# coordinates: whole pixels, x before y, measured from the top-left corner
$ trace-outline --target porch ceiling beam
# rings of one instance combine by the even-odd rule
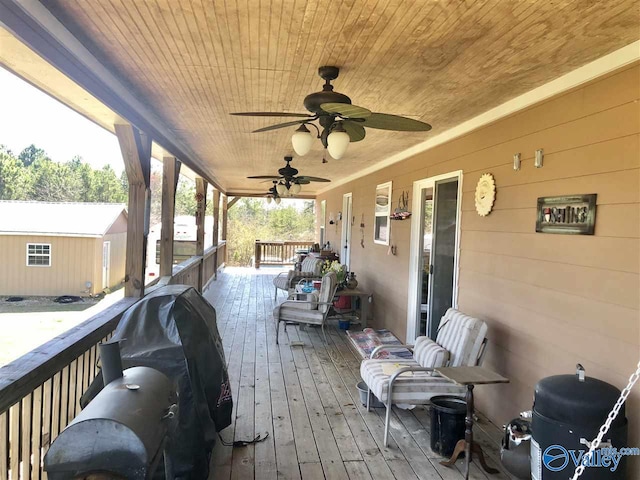
[[[125,297],[142,297],[144,293],[147,236],[149,231],[150,201],[150,174],[151,138],[131,125],[115,125],[115,130],[120,146],[129,183],[128,214],[127,236],[125,270]]]
[[[75,37],[43,4],[34,1],[0,0],[0,24],[46,60],[118,114],[149,135],[156,142],[177,157],[191,169],[206,179],[218,189],[224,191],[217,178],[207,173],[203,167],[207,164],[191,148],[174,135],[167,125],[140,100]]]

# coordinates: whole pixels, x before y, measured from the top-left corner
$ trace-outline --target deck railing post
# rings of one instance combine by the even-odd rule
[[[197,229],[196,234],[196,256],[200,257],[200,264],[198,270],[197,290],[202,293],[202,288],[205,282],[204,278],[204,263],[203,259],[204,251],[204,229],[207,194],[207,181],[200,177],[195,178],[196,188],[196,225]]]
[[[148,135],[129,124],[115,125],[116,135],[119,141],[129,185],[128,214],[125,280],[125,297],[140,297],[144,295],[147,240],[149,230],[150,202],[150,173],[151,139]]]
[[[254,255],[254,265],[256,269],[260,269],[261,257],[261,244],[260,240],[256,240],[255,242]]]
[[[173,157],[163,157],[163,164],[161,223],[160,257],[159,276],[171,276],[173,271],[174,237],[175,196],[181,163]]]

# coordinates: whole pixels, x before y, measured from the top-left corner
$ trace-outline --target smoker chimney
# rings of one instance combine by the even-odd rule
[[[123,370],[120,352],[119,341],[115,341],[113,342],[103,343],[99,344],[103,379],[104,386],[106,386],[114,380],[123,377]]]

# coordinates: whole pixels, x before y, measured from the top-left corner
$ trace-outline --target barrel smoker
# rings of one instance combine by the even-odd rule
[[[155,369],[147,367],[132,367],[123,372],[118,342],[100,345],[103,378],[105,387],[61,433],[52,444],[44,459],[44,467],[50,480],[81,479],[97,475],[102,478],[150,479],[165,457],[165,478],[172,478],[171,467],[163,453],[167,442],[174,427],[173,423],[177,408],[175,388],[167,376]]]

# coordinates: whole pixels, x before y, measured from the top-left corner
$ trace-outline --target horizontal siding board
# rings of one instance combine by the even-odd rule
[[[498,182],[496,200],[493,211],[511,208],[524,208],[536,206],[538,198],[544,196],[557,196],[580,193],[597,192],[597,205],[636,203],[640,202],[640,170],[624,170],[614,172],[544,181],[540,183],[533,183],[514,185],[504,185]],[[471,184],[472,189],[463,194],[462,211],[475,210],[473,190],[476,188],[472,178],[465,177],[463,184],[466,189]],[[637,149],[640,151],[640,141]]]
[[[474,216],[475,211],[465,211],[465,221],[461,228],[471,231],[526,233],[535,233],[537,214],[537,207],[495,210],[488,217]],[[634,220],[640,218],[640,204],[632,203],[631,204],[601,205],[597,207],[595,236],[603,237],[640,238],[640,223]]]
[[[460,281],[461,292],[460,304],[469,306],[471,297],[474,301],[499,298],[505,299],[498,305],[493,299],[494,309],[488,311],[488,318],[503,322],[521,329],[528,335],[541,336],[541,331],[546,325],[551,331],[556,330],[583,332],[602,339],[602,344],[609,343],[613,340],[621,347],[629,345],[634,349],[634,357],[637,357],[638,349],[637,343],[640,333],[638,322],[638,310],[599,302],[566,293],[497,278],[474,272],[466,271]],[[569,350],[586,346],[577,341],[564,347]],[[618,352],[618,348],[614,346],[613,351]],[[576,333],[576,338],[583,336]],[[554,339],[541,338],[545,341]],[[512,309],[519,309],[516,313]]]
[[[635,310],[640,310],[640,278],[637,274],[570,265],[556,262],[552,258],[546,261],[505,256],[498,254],[478,254],[463,249],[461,253],[460,267],[462,271],[478,273],[490,277],[519,282],[527,286],[545,288],[606,304],[612,304]],[[636,335],[640,337],[640,325],[635,325],[620,338],[624,339],[628,335]],[[608,305],[603,305],[598,311],[610,309]],[[632,319],[633,313],[625,317]]]
[[[479,253],[491,253],[517,257],[542,260],[546,261],[550,259],[563,263],[632,273],[638,273],[640,265],[640,245],[638,239],[605,237],[581,235],[569,235],[530,233],[489,232],[462,230],[461,248],[470,250]],[[464,223],[465,217],[473,213],[465,211],[462,217]]]

